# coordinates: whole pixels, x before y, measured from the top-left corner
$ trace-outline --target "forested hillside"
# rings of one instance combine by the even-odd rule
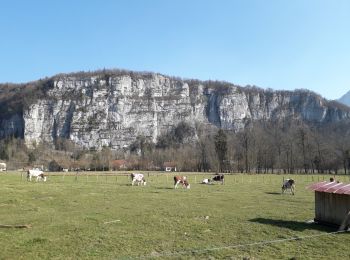
[[[164,162],[172,162],[180,170],[259,172],[293,171],[315,172],[347,170],[349,166],[349,128],[350,108],[334,101],[328,101],[317,94],[307,90],[285,91],[264,90],[254,86],[241,87],[227,82],[188,80],[152,73],[111,70],[62,74],[26,84],[0,84],[0,159],[10,162],[13,168],[20,168],[29,164],[39,164],[59,168],[111,169],[121,167],[115,161],[125,160],[124,168],[141,169],[162,169]]]

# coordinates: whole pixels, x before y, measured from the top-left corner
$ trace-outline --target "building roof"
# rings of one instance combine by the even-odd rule
[[[334,182],[322,181],[324,182],[319,182],[311,185],[307,187],[309,189],[315,191],[329,193],[343,194],[350,195],[350,184],[338,182]]]
[[[176,162],[164,162],[163,166],[166,167],[174,167],[172,168],[176,167]]]
[[[120,160],[114,160],[112,161],[112,165],[117,166],[121,166],[127,164],[127,161],[123,159],[118,159]]]

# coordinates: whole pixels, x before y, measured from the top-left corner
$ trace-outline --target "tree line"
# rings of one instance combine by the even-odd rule
[[[350,166],[350,139],[349,122],[341,122],[320,126],[308,124],[300,120],[286,120],[277,121],[259,121],[251,123],[243,131],[237,132],[206,126],[196,126],[194,130],[187,124],[181,123],[171,131],[164,135],[159,137],[157,143],[153,144],[146,139],[140,137],[138,142],[134,143],[133,148],[134,153],[138,153],[143,160],[155,162],[172,161],[176,162],[179,170],[188,171],[207,171],[253,173],[337,173],[342,172],[348,175]],[[197,138],[191,138],[196,132]]]
[[[311,125],[299,120],[285,120],[278,121],[257,121],[249,124],[246,128],[239,132],[220,129],[208,124],[190,124],[183,121],[169,131],[159,136],[156,144],[144,136],[138,136],[129,147],[115,151],[106,146],[99,150],[82,148],[75,144],[70,139],[59,138],[55,140],[55,147],[43,143],[35,145],[34,149],[26,149],[22,139],[14,137],[0,140],[0,159],[9,162],[13,169],[21,168],[30,165],[43,165],[52,170],[59,170],[63,168],[74,169],[107,170],[120,170],[120,160],[126,162],[122,169],[139,170],[163,170],[164,162],[173,162],[179,171],[261,173],[342,173],[349,174],[350,162],[350,123],[345,121],[321,126]]]

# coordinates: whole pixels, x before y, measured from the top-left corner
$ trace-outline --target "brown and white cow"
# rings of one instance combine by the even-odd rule
[[[183,188],[185,188],[190,189],[190,185],[187,180],[187,177],[185,176],[174,176],[174,188],[176,189],[178,185],[178,184],[182,184]]]
[[[224,184],[224,175],[222,174],[217,174],[212,178],[212,182],[213,181],[221,182],[221,184]]]
[[[283,184],[282,187],[282,195],[286,190],[290,190],[291,194],[294,195],[295,193],[295,181],[292,179],[286,179]]]

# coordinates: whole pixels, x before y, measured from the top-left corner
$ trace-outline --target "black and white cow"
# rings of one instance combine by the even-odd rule
[[[138,186],[140,185],[144,185],[145,187],[146,183],[146,182],[143,174],[137,173],[133,173],[131,174],[132,184],[131,182],[132,186],[133,186],[136,182]]]
[[[222,174],[216,174],[213,178],[212,176],[212,181],[222,182],[220,183],[223,184],[224,184],[224,175]]]
[[[178,185],[178,184],[182,184],[183,187],[189,189],[190,189],[190,185],[187,180],[187,177],[185,176],[174,176],[174,188],[176,189]]]
[[[42,180],[42,181],[46,182],[46,176],[45,176],[43,171],[39,169],[34,168],[36,169],[31,169],[27,171],[27,181],[31,181],[32,179],[32,177],[36,177],[36,181]]]
[[[286,190],[290,190],[291,194],[294,195],[295,193],[295,181],[292,179],[286,179],[283,184],[282,187],[282,195]]]
[[[212,183],[211,179],[203,179],[201,183],[202,184],[212,184]]]

